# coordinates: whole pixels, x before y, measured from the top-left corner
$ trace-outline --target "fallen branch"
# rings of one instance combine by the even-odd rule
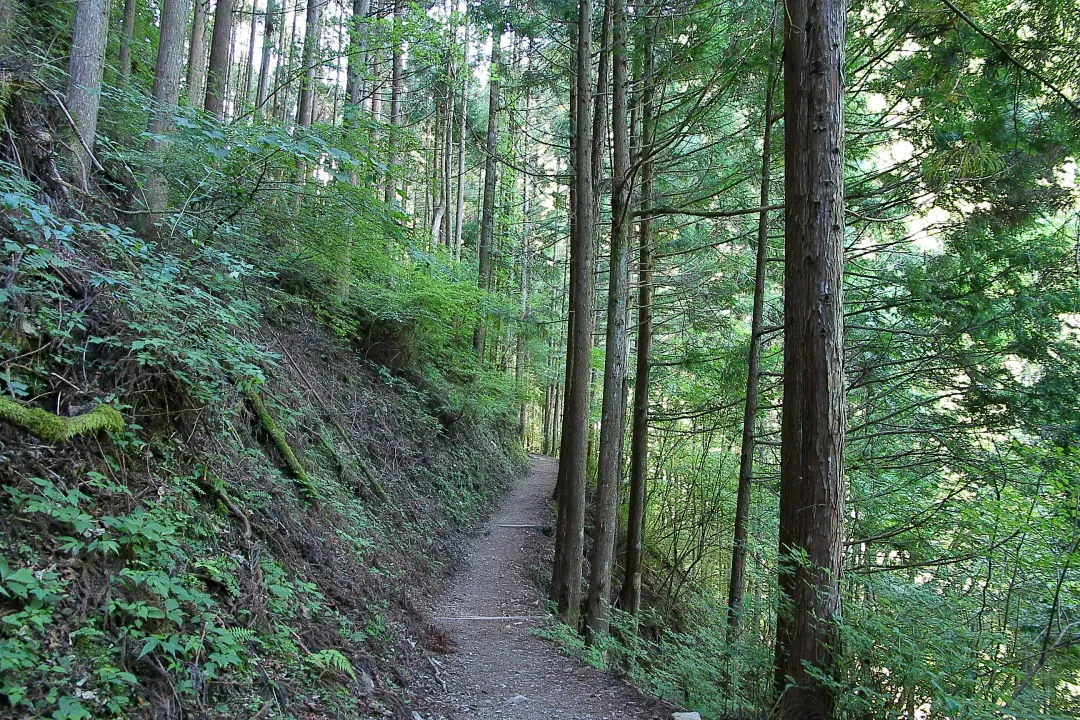
[[[98,160],[85,140],[84,140],[77,124],[71,115],[63,101],[56,92],[43,83],[33,77],[29,79],[47,92],[54,100],[66,118],[75,135],[88,157],[99,172],[104,173],[105,169]]]
[[[218,478],[218,482],[212,482],[207,474],[204,474],[202,480],[198,482],[199,486],[208,497],[222,502],[233,516],[242,523],[242,535],[245,541],[251,540],[252,535],[251,524],[247,514],[227,493],[222,482]]]
[[[288,443],[283,430],[269,413],[260,395],[253,390],[247,390],[246,396],[261,423],[284,460],[287,467],[309,492],[315,495],[315,489],[311,478],[291,447]]]
[[[73,417],[64,417],[36,408],[28,408],[6,398],[0,397],[0,419],[21,428],[42,440],[54,443],[66,443],[76,436],[93,433],[100,430],[122,431],[125,426],[123,418],[115,408],[103,404],[99,405],[89,413]]]
[[[296,372],[296,376],[310,392],[310,396],[323,410],[326,418],[338,431],[339,435],[350,451],[350,456],[357,467],[370,483],[377,496],[384,502],[389,502],[389,495],[384,487],[364,460],[360,453],[351,441],[349,432],[336,417],[337,411],[322,400],[321,395],[309,382],[305,374],[285,348],[283,344],[279,342],[278,349]]]
[[[440,685],[444,692],[447,690],[447,685],[445,681],[442,677],[439,668],[439,663],[433,658],[428,657],[428,660],[431,665],[435,679]]]

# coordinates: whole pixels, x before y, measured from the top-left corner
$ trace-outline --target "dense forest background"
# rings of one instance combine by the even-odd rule
[[[0,233],[0,510],[0,712],[17,717],[209,717],[406,712],[412,680],[400,667],[420,629],[412,611],[458,540],[521,461],[520,447],[562,457],[552,605],[563,621],[543,631],[575,654],[712,717],[751,717],[775,707],[788,685],[811,687],[835,718],[1073,718],[1080,715],[1080,284],[1080,6],[1073,0],[1025,3],[990,0],[645,2],[407,3],[402,0],[0,0]],[[836,221],[802,233],[833,245],[835,350],[825,412],[842,454],[822,472],[838,484],[829,536],[834,572],[791,537],[787,402],[820,396],[793,380],[786,297],[829,247],[792,253],[796,127],[840,139],[831,175],[799,175]],[[831,89],[835,112],[793,119],[795,71]],[[824,655],[800,658],[786,641],[800,624],[821,629]],[[803,33],[829,63],[798,68],[791,49]],[[828,618],[796,603],[804,572]]]

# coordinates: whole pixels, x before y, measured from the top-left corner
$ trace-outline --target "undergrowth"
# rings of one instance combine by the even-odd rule
[[[1,164],[0,393],[7,401],[60,420],[106,407],[124,420],[83,436],[47,436],[5,414],[0,434],[0,715],[70,719],[107,717],[269,717],[406,715],[412,696],[408,664],[419,615],[415,606],[453,559],[460,534],[475,523],[524,456],[513,436],[512,382],[503,372],[478,366],[470,342],[481,291],[448,259],[415,248],[397,217],[346,176],[373,170],[361,142],[322,135],[297,136],[239,125],[223,128],[195,113],[185,115],[168,157],[176,207],[152,232],[132,230],[106,199],[83,203],[10,157]],[[288,187],[297,159],[330,159],[334,177],[318,188]],[[152,166],[155,159],[102,142],[109,167]]]

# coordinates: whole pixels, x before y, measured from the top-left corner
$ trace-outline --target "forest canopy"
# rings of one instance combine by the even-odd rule
[[[322,485],[260,400],[283,358],[269,334],[299,307],[393,388],[408,388],[431,421],[415,428],[449,443],[466,423],[560,458],[549,637],[593,663],[712,718],[1077,718],[1080,710],[1080,3],[988,0],[755,0],[534,2],[443,0],[0,0],[0,237],[0,421],[57,445],[94,442],[65,415],[104,414],[119,457],[169,435],[174,414],[247,407],[300,491],[316,498]],[[21,567],[42,569],[58,548],[0,556],[0,657],[0,709],[19,717],[135,716],[142,656],[173,658],[161,672],[179,675],[185,650],[151,648],[94,685],[100,702],[78,695],[74,670],[35,692],[33,666],[48,654],[26,639],[53,622],[34,612],[67,602],[59,589],[36,591]],[[439,495],[451,515],[473,513],[488,496],[465,486]],[[177,685],[177,707],[214,715],[196,687]],[[239,659],[215,681],[242,685],[255,675]],[[30,502],[26,483],[7,493],[20,509]]]

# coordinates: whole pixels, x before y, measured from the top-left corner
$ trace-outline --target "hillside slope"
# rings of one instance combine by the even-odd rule
[[[456,281],[384,256],[382,276],[371,273],[336,306],[318,294],[325,274],[269,241],[245,247],[224,236],[200,240],[152,240],[123,226],[124,218],[47,181],[49,174],[8,159],[0,169],[4,217],[0,303],[0,716],[68,719],[118,717],[409,717],[411,695],[408,665],[430,634],[416,610],[456,558],[461,539],[525,459],[513,429],[509,398],[490,377],[454,356],[469,353],[469,326],[448,331],[441,317],[468,317],[456,304],[471,301]],[[391,317],[372,312],[375,302],[405,308]],[[52,150],[36,145],[34,157],[48,158]],[[251,248],[263,253],[256,271]]]

